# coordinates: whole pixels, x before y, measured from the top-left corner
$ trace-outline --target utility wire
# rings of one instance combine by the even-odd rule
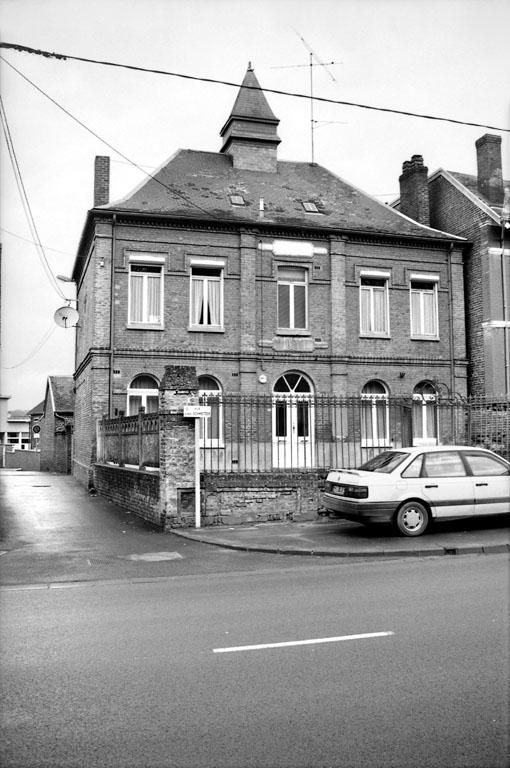
[[[26,217],[36,245],[38,253],[47,276],[55,291],[66,301],[70,301],[62,291],[51,269],[41,242],[32,212],[30,204],[17,158],[2,98],[0,97],[0,113],[1,121],[12,166],[16,182]]]
[[[0,48],[8,49],[60,60],[72,60],[148,73],[176,77],[184,79],[217,84],[240,88],[242,84],[213,78],[195,76],[186,74],[131,65],[51,52],[17,44],[0,42]],[[328,103],[401,115],[410,117],[447,122],[466,126],[482,128],[504,132],[510,132],[510,128],[503,128],[490,125],[431,115],[390,108],[381,107],[317,96],[313,95],[313,100]],[[308,100],[312,98],[309,94],[266,88],[259,88],[255,86],[243,85],[244,89],[248,89]]]
[[[21,361],[14,365],[10,366],[0,366],[5,370],[12,370],[16,368],[20,367],[30,360],[41,350],[43,346],[47,343],[54,332],[56,330],[57,326],[52,322],[41,339],[35,347],[28,356]]]
[[[203,208],[174,187],[164,183],[160,179],[144,170],[143,167],[131,159],[94,131],[69,111],[15,67],[2,56],[0,56],[0,60],[4,62],[26,81],[68,116],[83,128],[134,167],[146,176],[154,181],[164,188],[190,205],[203,213],[209,218],[219,219],[220,217]]]
[[[11,231],[5,228],[0,226],[0,231],[4,232],[9,235],[17,239],[30,243],[37,245],[37,241],[26,238]],[[74,254],[49,247],[48,245],[44,246],[46,251],[50,251],[64,255],[69,256],[74,256]]]

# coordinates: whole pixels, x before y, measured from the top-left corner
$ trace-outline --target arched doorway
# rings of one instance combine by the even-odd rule
[[[276,381],[273,390],[273,406],[272,410],[273,432],[273,464],[275,468],[305,468],[314,466],[314,422],[313,389],[309,380],[302,374],[298,372],[287,372]]]

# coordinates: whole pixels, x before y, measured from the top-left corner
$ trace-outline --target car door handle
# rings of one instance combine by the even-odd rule
[[[425,485],[425,487],[426,489],[431,488],[438,488],[438,486],[436,483],[435,485],[431,484],[432,485]]]
[[[488,486],[488,483],[486,482],[482,483],[476,483],[477,488],[478,487],[483,486]]]

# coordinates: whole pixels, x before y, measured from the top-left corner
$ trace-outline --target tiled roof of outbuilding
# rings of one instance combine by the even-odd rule
[[[231,222],[313,228],[320,231],[338,230],[437,239],[456,238],[417,223],[346,182],[320,165],[301,162],[278,161],[276,173],[235,169],[229,156],[225,154],[190,150],[180,150],[155,173],[155,178],[143,183],[130,196],[101,209],[167,215],[172,217],[217,220],[223,222]],[[246,204],[242,206],[232,206],[230,194],[242,195]],[[303,202],[314,201],[320,213],[306,213]],[[264,201],[263,217],[259,212],[259,199]]]
[[[74,413],[74,381],[72,376],[49,376],[48,379],[49,386],[51,386],[55,411],[59,413]]]

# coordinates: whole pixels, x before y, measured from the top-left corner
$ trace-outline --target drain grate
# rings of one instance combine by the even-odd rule
[[[107,556],[93,557],[87,558],[88,566],[108,565],[113,563],[118,562],[118,557],[111,555],[105,555]]]

